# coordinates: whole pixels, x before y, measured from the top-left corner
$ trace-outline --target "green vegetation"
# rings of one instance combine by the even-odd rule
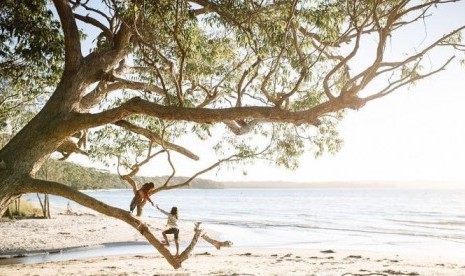
[[[43,215],[42,211],[41,209],[30,202],[26,200],[17,199],[11,203],[6,211],[3,216],[4,217],[42,217]]]
[[[54,160],[49,160],[41,168],[38,173],[38,177],[42,179],[64,183],[77,190],[94,189],[128,189],[132,187],[117,175],[106,171],[81,166],[73,163]],[[201,179],[196,179],[191,182],[190,188],[224,188],[221,183],[209,180]],[[163,184],[166,179],[164,176],[158,177],[148,177],[138,176],[133,179],[139,184],[147,182],[154,182],[156,186]],[[183,177],[175,177],[173,181],[174,183],[178,183],[187,180]]]
[[[89,159],[126,172],[125,179],[133,187],[149,179],[161,184],[163,178],[136,178],[140,167],[155,159],[169,165],[174,177],[179,166],[187,166],[171,160],[171,153],[181,154],[193,162],[214,155],[216,160],[192,175],[192,179],[216,168],[232,167],[250,169],[253,161],[263,161],[294,170],[305,151],[318,156],[324,153],[336,153],[343,144],[336,128],[347,110],[357,110],[372,102],[442,71],[463,48],[461,39],[465,25],[450,27],[429,24],[440,7],[457,1],[444,0],[426,1],[375,1],[345,0],[317,1],[176,1],[168,0],[150,1],[2,0],[0,12],[0,131],[6,135],[0,139],[0,214],[4,213],[12,200],[24,193],[53,194],[67,198],[101,213],[118,218],[139,230],[141,224],[126,211],[101,204],[75,189],[130,188],[116,176],[96,170],[70,167],[66,164],[52,165],[36,174],[50,155],[57,151],[65,160],[72,154],[88,155]],[[194,247],[196,239],[177,259],[155,241],[149,228],[141,232],[174,268],[179,268]],[[183,188],[197,183],[172,178],[164,189]],[[413,31],[416,25],[426,34],[406,42],[404,33]]]

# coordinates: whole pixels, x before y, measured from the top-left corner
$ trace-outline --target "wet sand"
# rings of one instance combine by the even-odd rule
[[[124,253],[124,255],[108,255],[49,262],[0,265],[0,275],[465,275],[465,260],[443,256],[437,252],[432,255],[412,255],[405,252],[379,252],[375,250],[333,250],[329,248],[312,249],[292,248],[224,248],[219,251],[201,240],[191,257],[183,263],[183,267],[175,270],[166,262],[156,250],[142,253]],[[58,251],[67,248],[93,248],[103,244],[130,243],[142,244],[146,241],[136,230],[117,220],[93,213],[71,215],[55,214],[51,220],[36,219],[5,221],[0,222],[0,235],[2,239],[0,246],[0,255],[7,257]],[[164,228],[165,219],[144,219],[161,239],[160,231]],[[182,242],[187,243],[193,234],[191,223],[180,224]],[[174,254],[174,245],[170,249]],[[215,233],[208,232],[212,237]]]

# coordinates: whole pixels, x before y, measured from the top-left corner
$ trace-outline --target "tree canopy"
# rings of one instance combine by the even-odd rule
[[[12,132],[17,132],[39,110],[39,106],[43,106],[58,81],[62,65],[63,47],[63,39],[59,23],[54,18],[53,14],[44,1],[29,1],[20,3],[16,1],[4,0],[0,12],[0,106],[0,131],[9,125]]]
[[[453,5],[454,0],[411,1],[407,0],[380,1],[334,0],[312,1],[162,0],[158,1],[130,0],[54,0],[50,3],[42,0],[21,1],[3,0],[0,15],[0,128],[9,133],[12,139],[0,150],[0,209],[3,214],[8,202],[21,193],[40,192],[64,196],[103,213],[125,221],[137,229],[177,268],[187,256],[188,252],[176,260],[140,222],[121,210],[106,205],[56,182],[35,178],[36,173],[48,157],[55,152],[64,160],[74,153],[87,155],[110,166],[116,166],[121,177],[136,190],[138,185],[133,179],[141,167],[153,159],[164,157],[173,173],[157,191],[185,186],[198,176],[223,164],[243,165],[259,159],[292,169],[298,167],[298,157],[307,150],[318,156],[325,152],[336,153],[342,144],[336,128],[347,109],[360,109],[366,104],[441,71],[454,59],[455,51],[464,49],[461,39],[464,23],[410,47],[411,52],[391,54],[388,46],[398,41],[397,33],[412,26],[419,28],[444,5]],[[173,181],[177,165],[171,161],[171,153],[180,154],[194,162],[199,159],[196,145],[182,145],[182,137],[196,135],[199,141],[214,141],[213,150],[219,160],[182,182]],[[431,64],[431,57],[438,49],[449,49]]]

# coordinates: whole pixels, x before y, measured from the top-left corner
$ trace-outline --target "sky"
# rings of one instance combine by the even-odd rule
[[[465,181],[464,171],[465,157],[465,110],[463,106],[465,102],[465,75],[463,70],[449,70],[426,81],[409,91],[400,91],[396,94],[372,103],[357,111],[350,111],[339,127],[344,143],[342,149],[335,155],[326,155],[321,158],[315,159],[309,154],[302,158],[301,166],[297,171],[291,172],[263,167],[249,175],[250,178],[263,178],[287,181],[416,181],[424,180],[437,181]]]
[[[243,174],[242,170],[214,170],[201,177],[219,181],[274,181],[309,182],[332,181],[435,181],[442,182],[449,181],[462,182],[465,187],[465,67],[453,62],[448,69],[418,83],[413,87],[401,89],[395,93],[366,105],[358,111],[350,110],[339,126],[340,135],[344,142],[341,150],[335,155],[326,154],[317,159],[307,152],[300,160],[300,166],[295,172],[260,163],[247,167],[247,174]],[[450,6],[441,12],[428,28],[428,37],[432,37],[436,31],[465,22],[465,4],[463,0],[458,6]],[[185,157],[173,156],[179,173],[186,176],[209,165],[211,156],[203,157],[202,153],[212,151],[207,148],[202,149],[194,146],[194,152],[200,155],[205,162],[185,162]],[[154,162],[142,168],[141,175],[156,176],[169,173],[160,163]],[[425,32],[423,28],[408,31],[400,36],[408,46],[410,36],[425,37]],[[399,49],[391,45],[391,50],[394,54]]]
[[[339,126],[340,135],[345,143],[336,155],[326,154],[316,160],[311,153],[306,153],[300,160],[300,166],[295,172],[261,163],[246,168],[247,174],[243,174],[241,169],[213,171],[201,177],[222,181],[274,181],[309,182],[332,181],[421,181],[454,182],[459,181],[465,183],[465,68],[455,66],[418,84],[409,90],[404,89],[379,100],[368,104],[358,111],[350,110]],[[159,170],[159,164],[146,167],[140,172],[145,175],[150,175]],[[183,158],[178,158],[179,171],[198,171],[203,166],[197,166],[191,170],[182,168]],[[194,147],[199,154],[208,150],[199,149]],[[183,166],[193,166],[190,162]]]

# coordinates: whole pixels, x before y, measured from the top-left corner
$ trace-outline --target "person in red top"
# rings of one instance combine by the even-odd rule
[[[146,183],[138,190],[137,191],[130,204],[130,212],[132,213],[136,206],[140,206],[141,209],[145,204],[147,200],[148,201],[152,204],[151,205],[155,207],[154,203],[151,201],[150,196],[150,192],[154,187],[154,183],[152,182],[148,182],[150,183]]]

